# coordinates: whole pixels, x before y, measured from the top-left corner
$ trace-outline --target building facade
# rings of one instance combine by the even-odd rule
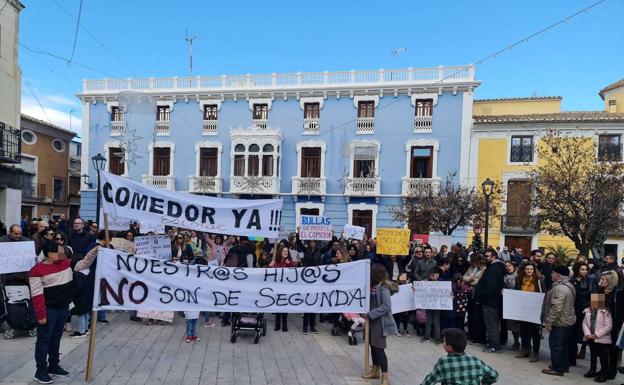
[[[150,185],[179,191],[228,197],[252,198],[279,197],[284,199],[283,224],[286,230],[294,230],[300,214],[332,216],[337,231],[346,223],[364,226],[373,235],[378,227],[403,227],[394,220],[390,211],[423,184],[436,189],[449,173],[456,173],[459,181],[467,178],[474,88],[478,86],[472,66],[415,69],[275,74],[181,78],[112,80],[86,80],[79,96],[83,104],[82,173],[87,174],[92,185],[82,184],[81,215],[86,218],[95,218],[95,172],[90,158],[99,152],[107,158],[106,170]]]
[[[69,187],[72,176],[70,172],[70,149],[75,133],[41,120],[22,114],[21,119],[21,128],[22,150],[21,154],[22,184],[22,196],[21,215],[28,218],[40,218],[49,219],[56,218],[61,214],[68,215],[70,206],[69,195]],[[80,183],[79,165],[74,165],[73,170],[74,186]]]
[[[20,125],[21,91],[21,73],[18,61],[19,16],[24,7],[18,0],[6,0],[3,4],[3,10],[0,14],[0,221],[8,225],[19,223],[21,200],[21,170],[11,166],[20,162],[20,150],[21,142],[19,129]]]
[[[540,162],[537,150],[542,137],[553,131],[566,135],[593,139],[599,144],[596,156],[596,161],[611,160],[623,161],[624,114],[610,109],[608,100],[617,100],[624,95],[624,82],[620,81],[600,92],[601,98],[607,92],[605,111],[561,111],[561,97],[541,97],[475,100],[475,110],[474,124],[471,136],[471,169],[470,179],[478,185],[487,178],[500,182],[502,189],[501,207],[497,210],[499,215],[490,222],[489,244],[493,246],[520,247],[524,253],[539,247],[553,247],[559,245],[574,249],[574,245],[567,237],[555,237],[540,231],[538,222],[532,212],[530,198],[531,185],[528,180],[527,172]],[[606,243],[605,250],[621,256],[624,249],[624,239],[612,235]],[[473,236],[469,232],[468,241]]]

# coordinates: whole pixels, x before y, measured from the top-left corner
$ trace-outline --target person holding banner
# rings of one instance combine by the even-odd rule
[[[541,325],[518,320],[520,332],[521,349],[515,358],[525,358],[529,357],[529,362],[537,362],[539,359],[539,354],[541,338]],[[539,273],[535,264],[528,262],[519,267],[514,289],[523,291],[543,293],[545,285],[542,278]]]
[[[294,264],[290,256],[290,248],[286,245],[278,249],[273,259],[268,266],[271,268],[287,268],[294,267]],[[283,332],[288,332],[288,313],[275,313],[275,326],[274,331],[280,331],[280,327]]]
[[[388,362],[385,350],[387,346],[386,341],[386,336],[396,335],[398,331],[397,326],[392,315],[391,300],[391,294],[398,292],[398,287],[394,282],[390,281],[385,266],[381,264],[374,264],[371,268],[371,279],[370,312],[366,315],[370,324],[370,336],[371,356],[373,364],[370,371],[362,376],[365,379],[372,379],[381,378],[381,385],[389,385],[388,368]]]
[[[308,241],[307,245],[302,243],[297,234],[297,240],[300,244],[300,248],[302,248],[304,256],[301,261],[301,265],[304,267],[313,267],[321,265],[322,257],[322,250],[320,249],[318,241],[314,240]],[[306,335],[308,330],[314,334],[318,334],[316,327],[316,317],[315,313],[304,313],[303,322],[303,334]]]

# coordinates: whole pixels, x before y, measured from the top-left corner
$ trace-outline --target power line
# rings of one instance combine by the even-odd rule
[[[32,88],[26,77],[23,77],[25,83],[27,87],[30,91],[32,95],[33,95],[39,106],[41,110],[45,116],[47,121],[51,124],[52,124],[52,122],[47,114],[40,101],[37,95]]]
[[[72,51],[69,59],[67,63],[69,67],[74,57],[77,41],[80,24],[80,21],[82,12],[83,0],[80,0],[79,7],[78,17],[76,21],[76,24],[75,33]]]
[[[20,42],[18,44],[26,50],[36,54],[48,56],[66,62],[70,59],[51,52],[41,50],[34,47],[30,47]],[[73,61],[73,63],[88,70],[104,75],[111,78],[120,79],[116,76],[107,72],[100,70],[90,66]]]

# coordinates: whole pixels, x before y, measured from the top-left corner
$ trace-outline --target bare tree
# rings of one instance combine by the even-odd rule
[[[462,186],[455,181],[456,173],[449,173],[447,177],[438,190],[433,190],[427,182],[416,187],[411,195],[405,199],[405,203],[401,206],[395,208],[391,211],[395,220],[406,223],[412,231],[420,233],[439,232],[445,235],[451,235],[457,228],[469,226],[475,222],[484,223],[484,214],[485,200],[483,194],[474,187]],[[493,190],[490,202],[490,219],[496,214],[497,203],[500,198],[500,189],[497,184]]]
[[[553,235],[564,236],[570,239],[581,254],[589,255],[590,250],[595,257],[604,256],[604,243],[609,233],[620,231],[622,216],[621,207],[624,200],[624,187],[623,180],[624,170],[619,145],[614,148],[598,148],[597,141],[587,138],[563,136],[552,133],[544,137],[538,149],[539,161],[537,167],[529,172],[532,183],[532,205],[540,221],[542,229]]]

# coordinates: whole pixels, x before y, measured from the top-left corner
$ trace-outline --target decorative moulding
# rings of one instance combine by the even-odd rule
[[[268,105],[268,109],[271,110],[272,104],[272,99],[270,98],[261,98],[263,99],[257,98],[249,98],[248,101],[250,110],[253,111],[253,105],[256,104],[266,104]]]
[[[200,99],[199,102],[199,110],[203,112],[205,104],[206,105],[217,105],[217,110],[220,111],[222,102],[221,99]]]
[[[436,93],[420,93],[416,94],[411,94],[411,102],[412,106],[416,106],[416,100],[419,99],[432,99],[433,101],[433,106],[436,106],[438,101],[438,94]]]
[[[158,100],[156,103],[157,106],[168,106],[171,113],[173,111],[175,102],[172,100]]]
[[[107,111],[110,113],[112,113],[112,107],[119,107],[119,102],[117,101],[107,101],[106,104]]]
[[[319,109],[322,109],[324,104],[324,97],[300,97],[299,101],[300,103],[300,107],[303,111],[304,107],[304,103],[319,103]]]
[[[379,103],[379,95],[356,95],[358,96],[353,96],[354,106],[357,110],[358,106],[359,101],[374,101],[374,105],[376,109]]]

